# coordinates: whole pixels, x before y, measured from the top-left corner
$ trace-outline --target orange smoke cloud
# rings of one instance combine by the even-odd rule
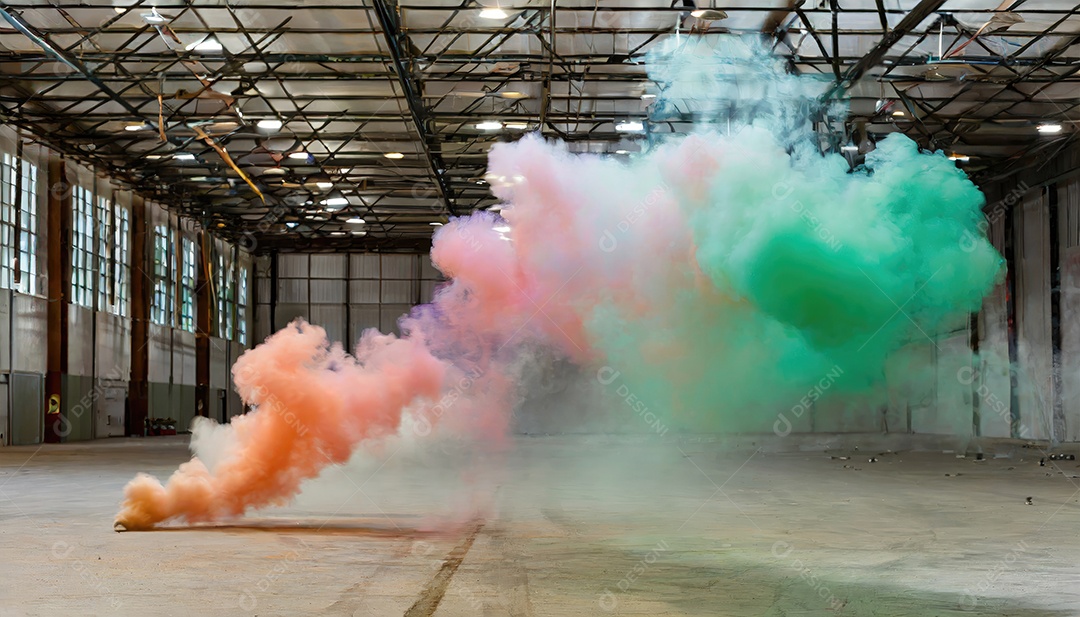
[[[421,341],[367,332],[358,346],[356,359],[345,353],[339,344],[329,345],[323,329],[298,320],[240,358],[232,370],[239,395],[257,411],[231,420],[236,445],[213,471],[197,458],[180,466],[164,486],[150,475],[140,474],[125,488],[125,500],[115,522],[127,530],[149,529],[162,522],[172,520],[200,522],[239,516],[250,508],[284,504],[298,492],[302,481],[316,476],[327,465],[345,463],[358,442],[389,436],[399,430],[401,410],[416,402],[437,399],[443,387],[447,365],[431,355]]]

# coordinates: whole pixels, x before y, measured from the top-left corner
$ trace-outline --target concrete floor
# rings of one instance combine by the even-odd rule
[[[731,451],[708,439],[670,439],[660,443],[622,437],[519,437],[503,455],[483,455],[449,443],[426,451],[396,446],[323,475],[295,503],[228,524],[137,533],[114,533],[111,526],[123,485],[140,469],[164,477],[188,456],[183,437],[0,449],[0,615],[346,615],[367,616],[637,615],[1080,616],[1079,460],[1039,466],[1039,451],[1017,448],[1011,457],[979,461],[944,453],[887,453],[849,448],[781,454],[750,450]]]

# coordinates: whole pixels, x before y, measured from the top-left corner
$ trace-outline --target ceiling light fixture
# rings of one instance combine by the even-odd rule
[[[300,224],[299,223],[290,221],[285,223],[286,227],[290,228],[291,229],[296,227]]]
[[[859,148],[857,145],[849,144],[840,147],[841,151],[846,152],[858,152]]]
[[[296,151],[298,152],[293,152],[288,155],[288,159],[299,160],[308,160],[310,155],[305,151]]]
[[[341,191],[336,190],[328,194],[326,198],[320,201],[320,204],[324,205],[328,211],[336,212],[350,203]]]
[[[518,91],[504,91],[497,94],[502,98],[507,99],[518,100],[528,98],[528,94]]]
[[[617,124],[616,123],[615,130],[621,132],[640,132],[644,130],[644,126],[642,122],[638,121],[625,121]]]
[[[480,11],[479,17],[486,19],[506,19],[509,15],[497,5],[492,8],[486,8]]]
[[[346,220],[346,223],[350,224],[359,225],[365,224],[367,222],[363,218],[357,217],[353,217]]]
[[[906,112],[899,110],[895,111],[893,111],[891,115],[894,117],[904,117]]]
[[[125,131],[131,131],[131,132],[143,130],[148,128],[145,123],[128,123],[124,128]]]
[[[1044,134],[1054,134],[1058,133],[1062,131],[1062,125],[1055,123],[1042,123],[1036,127],[1038,132]]]
[[[384,157],[389,159],[396,160],[403,159],[405,154],[398,152],[389,152],[384,154]]]
[[[524,130],[528,128],[528,123],[522,122],[509,122],[504,125],[505,129],[518,130]]]
[[[174,160],[188,161],[196,159],[195,158],[194,154],[183,152],[174,154]]]
[[[429,225],[434,227],[443,226],[443,223],[441,222],[430,222]]]
[[[193,51],[205,53],[219,52],[223,50],[223,47],[214,34],[210,34],[198,41],[189,45],[185,49],[188,51]]]
[[[261,129],[272,130],[277,130],[282,128],[283,124],[280,120],[272,119],[265,119],[257,122],[256,126]]]
[[[511,227],[503,225],[501,226],[496,226],[492,228],[494,232],[503,233],[507,233],[511,231]]]
[[[352,235],[357,236],[363,236],[367,235],[367,232],[362,230],[357,230],[359,231],[352,231]]]
[[[641,95],[641,100],[652,100],[657,98],[657,95],[652,93],[646,93]]]
[[[326,189],[330,189],[334,186],[333,182],[320,181],[315,183],[317,188],[325,190]]]
[[[484,121],[476,124],[476,129],[487,130],[498,130],[502,129],[504,125],[498,121]]]

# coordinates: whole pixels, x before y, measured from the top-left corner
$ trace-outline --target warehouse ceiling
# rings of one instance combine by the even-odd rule
[[[1080,7],[1067,0],[754,0],[658,0],[316,0],[0,0],[0,118],[22,127],[25,136],[95,165],[211,228],[263,251],[275,247],[385,249],[422,248],[446,217],[495,206],[484,177],[489,146],[534,131],[566,140],[574,151],[626,155],[664,134],[689,130],[691,117],[649,119],[652,88],[645,75],[644,54],[667,37],[757,33],[800,73],[825,75],[853,100],[844,139],[865,151],[874,140],[896,130],[954,155],[978,180],[1045,160],[1074,138],[1080,118]]]

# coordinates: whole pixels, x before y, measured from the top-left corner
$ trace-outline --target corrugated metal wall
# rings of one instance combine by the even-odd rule
[[[980,434],[989,437],[1012,437],[1080,442],[1080,176],[1074,163],[1080,159],[1080,147],[1072,146],[1048,164],[1023,171],[992,186],[984,187],[990,202],[987,208],[992,243],[1004,254],[1011,255],[1012,298],[1007,281],[998,286],[985,301],[979,319],[976,395],[979,408]],[[1010,365],[1010,335],[1014,341],[1013,361]],[[1012,323],[1009,316],[1010,299],[1013,306]],[[1059,276],[1058,288],[1054,289],[1055,275]],[[1056,238],[1050,238],[1056,226]]]
[[[257,299],[255,332],[259,341],[299,316],[326,329],[330,340],[343,342],[350,348],[366,328],[375,328],[385,332],[398,332],[397,320],[415,305],[429,302],[441,277],[426,254],[380,254],[376,253],[328,254],[286,253],[277,256],[277,279],[275,284],[271,257],[256,261],[256,291]],[[273,328],[269,327],[273,313]]]

